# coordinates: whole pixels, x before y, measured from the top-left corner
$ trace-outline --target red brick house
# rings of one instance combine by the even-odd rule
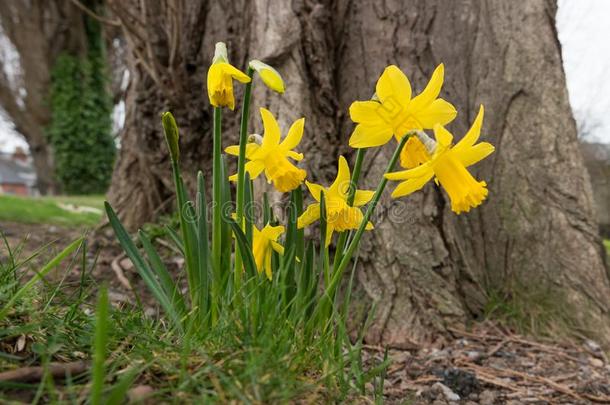
[[[14,153],[0,153],[0,194],[10,194],[23,196],[34,195],[38,193],[35,187],[36,181],[36,176],[32,164],[32,159],[22,149],[17,148]]]

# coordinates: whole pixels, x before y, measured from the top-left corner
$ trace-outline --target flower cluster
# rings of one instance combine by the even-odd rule
[[[444,126],[456,118],[457,112],[452,104],[439,97],[444,79],[444,65],[440,64],[434,71],[428,84],[420,94],[412,98],[412,87],[406,75],[395,65],[387,66],[377,82],[372,100],[353,102],[349,109],[350,117],[356,124],[348,144],[359,151],[384,145],[394,137],[399,145],[400,165],[406,170],[392,171],[393,167],[384,174],[385,179],[400,182],[391,195],[395,198],[405,196],[419,190],[432,179],[443,187],[449,196],[452,210],[459,215],[481,204],[489,194],[485,182],[476,180],[467,169],[493,152],[495,147],[485,142],[477,143],[481,130],[484,110],[482,106],[471,128],[457,144],[453,145],[453,136]],[[309,182],[306,171],[294,165],[303,159],[303,154],[295,151],[302,138],[305,124],[304,117],[294,122],[283,141],[278,123],[270,111],[260,108],[264,131],[263,136],[250,135],[245,150],[245,170],[253,180],[264,172],[267,180],[280,192],[285,193],[297,189],[304,181],[315,202],[307,207],[298,219],[298,228],[304,228],[321,218],[321,196],[324,195],[326,227],[325,244],[329,246],[334,232],[343,232],[358,229],[365,220],[364,230],[373,229],[373,225],[359,208],[370,202],[374,195],[373,191],[355,189],[357,179],[351,178],[349,165],[343,156],[339,157],[337,177],[329,187]],[[225,47],[217,44],[217,53],[208,74],[208,91],[212,106],[234,107],[232,79],[247,83],[251,77],[228,64]],[[256,60],[249,63],[250,69],[256,70],[265,84],[277,93],[283,93],[285,88],[282,78],[274,68]],[[255,242],[257,248],[254,253],[257,264],[267,262],[272,243]],[[272,240],[256,230],[255,239],[266,238],[275,244],[283,229],[276,226]],[[225,149],[227,154],[239,156],[241,146],[235,145]],[[434,139],[428,136],[424,130],[433,130]],[[238,173],[229,178],[238,182]]]

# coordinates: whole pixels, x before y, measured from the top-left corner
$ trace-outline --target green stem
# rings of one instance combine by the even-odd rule
[[[327,291],[329,297],[333,297],[336,291],[342,275],[350,261],[357,247],[368,222],[374,211],[385,188],[388,181],[384,176],[377,188],[372,200],[368,206],[363,219],[360,225],[348,247],[335,273]],[[395,165],[406,142],[414,133],[411,132],[405,135],[400,142],[393,155],[384,173],[384,175],[394,170]]]
[[[350,185],[347,202],[348,206],[352,206],[354,201],[355,195],[357,188],[364,156],[366,149],[360,148],[357,153],[353,171],[350,181]],[[341,261],[349,232],[345,231],[339,235],[333,265],[333,271],[336,271]]]
[[[221,139],[221,129],[222,115],[220,107],[214,107],[214,113],[213,136],[213,223],[212,250],[213,254],[212,261],[215,274],[214,281],[216,286],[219,286],[221,273],[221,253],[222,233],[221,212],[222,194]]]
[[[252,85],[252,80],[245,85],[245,88],[241,119],[239,142],[238,168],[237,175],[236,198],[236,210],[237,222],[243,231],[244,222],[245,188],[246,188],[245,179],[246,148],[248,135],[248,125]],[[241,287],[242,265],[242,260],[241,253],[236,245],[235,260],[234,283],[234,291],[237,294]],[[252,79],[254,70],[248,66],[247,75]]]

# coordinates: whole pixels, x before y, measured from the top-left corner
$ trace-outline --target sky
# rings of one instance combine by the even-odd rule
[[[586,129],[586,139],[592,141],[599,141],[610,144],[610,83],[608,79],[610,72],[610,0],[559,0],[559,8],[557,16],[557,25],[559,38],[561,43],[568,90],[572,108],[579,127]]]
[[[558,0],[559,8],[557,16],[557,25],[560,41],[562,45],[564,65],[570,101],[579,128],[583,128],[588,140],[610,143],[610,79],[610,21],[610,0]],[[12,123],[0,107],[0,152],[11,152],[18,146],[28,149],[25,140],[14,129]],[[18,65],[18,56],[10,43],[3,34],[0,26],[0,61],[6,74],[15,76],[15,65]],[[120,106],[115,111],[115,122],[124,118]]]

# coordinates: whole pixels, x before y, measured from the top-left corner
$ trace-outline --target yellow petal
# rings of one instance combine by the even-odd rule
[[[262,118],[264,129],[264,133],[262,145],[263,147],[268,146],[275,146],[279,144],[280,140],[280,128],[275,118],[270,111],[264,108],[260,108],[260,113]]]
[[[454,150],[460,150],[474,145],[479,139],[483,121],[484,113],[484,109],[483,105],[481,105],[478,113],[471,127],[461,140],[455,145]]]
[[[376,85],[376,94],[382,103],[388,103],[405,107],[409,103],[411,96],[411,87],[408,79],[404,73],[395,65],[391,65],[386,68],[379,79]]]
[[[271,245],[274,250],[279,254],[282,255],[284,255],[285,249],[284,251],[284,247],[277,242],[273,241],[271,241]]]
[[[365,204],[369,202],[373,197],[375,193],[374,191],[366,190],[356,190],[354,198],[354,201],[353,206],[357,207]]]
[[[443,147],[447,147],[451,145],[453,139],[453,135],[440,124],[436,124],[434,127],[434,132],[437,143]]]
[[[301,118],[294,122],[291,126],[286,136],[280,145],[282,149],[286,151],[294,149],[300,142],[302,138],[304,127],[305,119]]]
[[[228,155],[238,156],[239,154],[239,145],[233,145],[226,148],[225,149],[225,153],[230,154]],[[246,146],[246,157],[250,156],[253,153],[258,149],[259,145],[252,143],[248,143]]]
[[[332,240],[332,236],[334,231],[333,227],[328,224],[327,225],[327,230],[325,240],[325,245],[327,248],[330,244]]]
[[[245,170],[249,173],[250,177],[252,180],[257,178],[263,170],[264,170],[265,166],[263,162],[258,160],[252,160],[254,161],[250,161],[245,164]]]
[[[379,110],[383,108],[381,104],[375,101],[357,101],[352,103],[349,110],[350,116],[352,120],[357,123],[365,123],[373,126],[384,125],[384,121],[382,117],[379,113]]]
[[[413,179],[428,175],[429,174],[434,172],[430,164],[427,163],[412,169],[394,172],[388,173],[383,176],[387,179],[395,181],[400,180]]]
[[[264,265],[265,273],[268,279],[272,281],[272,263],[271,261],[272,257],[272,253],[270,249],[266,251],[265,257],[265,261]]]
[[[468,148],[464,148],[456,152],[456,148],[453,148],[451,153],[455,153],[458,158],[465,167],[470,166],[478,162],[493,153],[495,149],[494,146],[486,142],[482,142]]]
[[[264,69],[259,72],[259,74],[264,83],[271,89],[281,94],[285,92],[285,88],[284,83],[280,75],[274,70]]]
[[[320,196],[323,191],[325,192],[325,188],[323,186],[313,183],[306,181],[305,182],[305,183],[310,193],[315,200],[319,202],[320,200]]]
[[[298,219],[298,225],[297,223],[299,229],[306,227],[320,218],[320,203],[315,203],[308,206],[307,208],[303,213]]]
[[[216,65],[221,65],[221,67],[224,73],[228,75],[242,83],[247,83],[251,81],[251,78],[246,74],[241,71],[230,64],[228,63],[219,63]]]
[[[263,228],[261,232],[265,237],[272,241],[277,241],[280,235],[284,233],[286,231],[285,230],[284,226],[272,226],[268,224]]]
[[[435,124],[445,125],[453,120],[457,116],[457,112],[454,106],[441,98],[435,100],[423,108],[418,112],[412,114],[425,130],[433,128]]]
[[[439,96],[442,86],[444,78],[444,65],[440,64],[435,70],[432,75],[431,78],[426,87],[420,94],[412,99],[409,108],[413,115],[430,104]]]
[[[417,178],[407,180],[400,183],[391,194],[392,198],[396,198],[408,195],[412,193],[421,189],[428,181],[432,179],[434,173],[429,173],[428,175]]]
[[[331,198],[337,195],[344,199],[345,199],[349,190],[350,184],[350,171],[349,166],[346,160],[343,156],[339,156],[337,176],[335,180],[329,188],[327,198]]]
[[[374,226],[372,222],[370,221],[368,222],[367,223],[365,229],[365,230],[369,231],[367,230],[373,230],[374,228]]]
[[[302,153],[300,153],[291,150],[286,152],[286,156],[291,158],[295,160],[296,161],[301,161],[304,157]]]
[[[349,140],[350,147],[355,148],[364,148],[380,146],[385,144],[392,138],[393,130],[391,126],[387,125],[372,126],[363,124],[358,124],[355,128]]]

